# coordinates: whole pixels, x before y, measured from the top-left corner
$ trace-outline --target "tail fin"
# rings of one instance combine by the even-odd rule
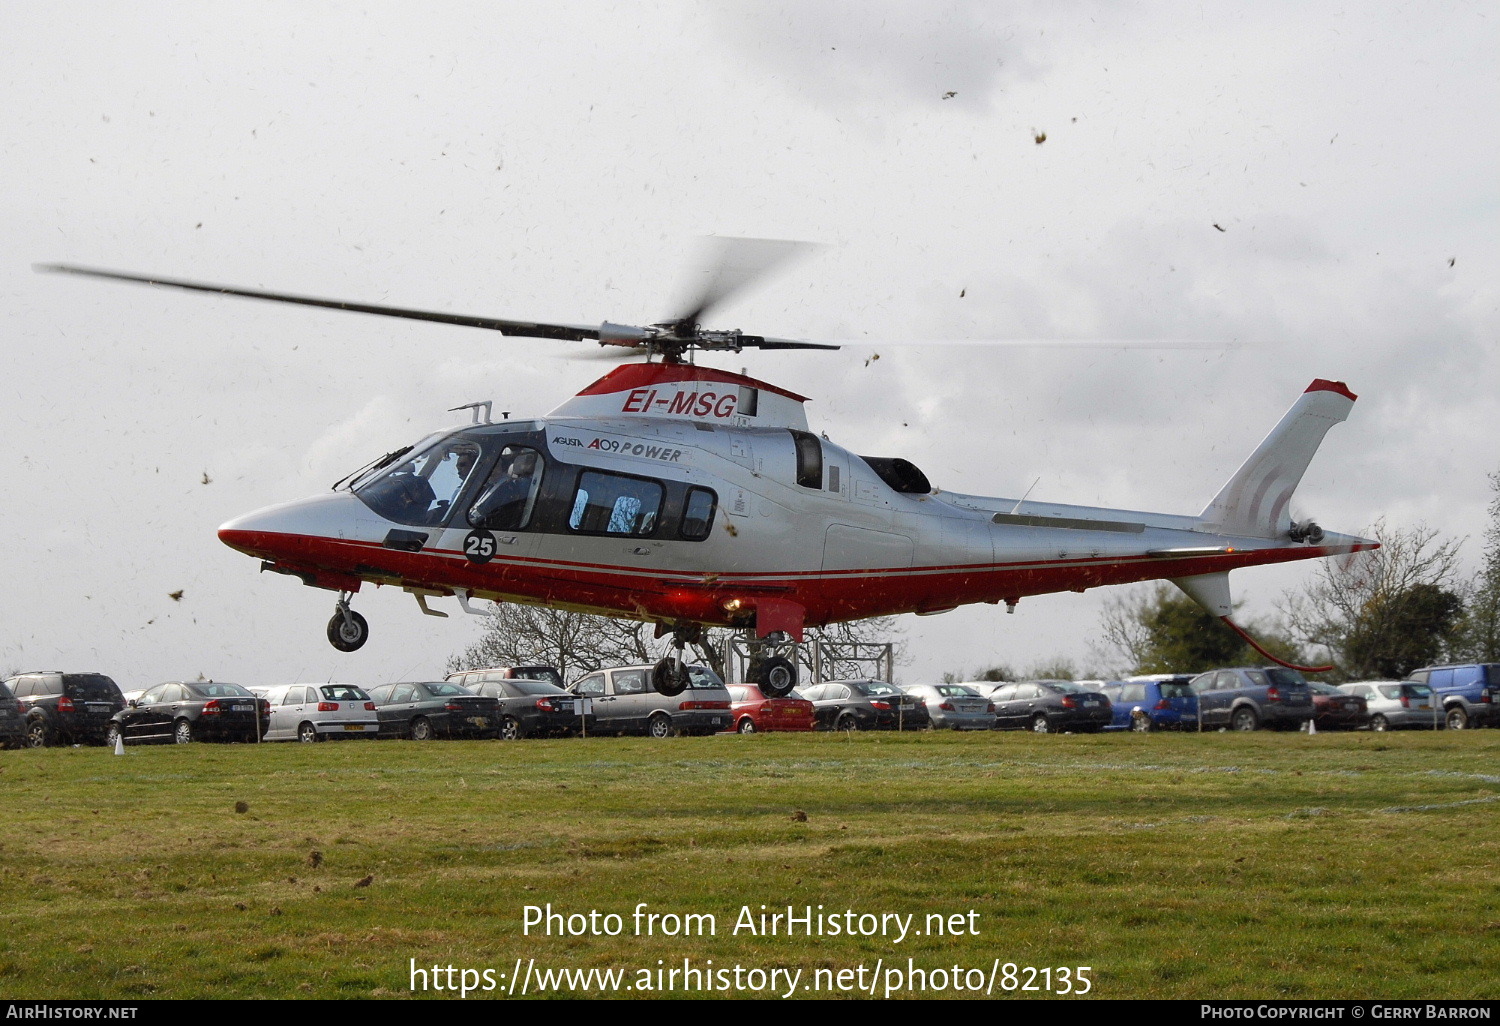
[[[1203,529],[1227,535],[1273,538],[1284,535],[1291,527],[1288,502],[1328,429],[1346,419],[1356,397],[1343,382],[1316,379],[1201,514],[1198,525]]]

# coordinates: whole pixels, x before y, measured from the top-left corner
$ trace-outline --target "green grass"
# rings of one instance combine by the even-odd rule
[[[814,970],[915,964],[919,967],[1090,966],[1095,996],[1189,998],[1495,998],[1500,937],[1500,730],[1463,733],[1035,736],[1028,734],[835,735],[498,742],[400,742],[132,748],[124,758],[93,748],[0,753],[4,797],[0,918],[0,998],[340,997],[409,996],[409,961],[510,973],[518,957],[545,968],[629,967],[704,965]],[[755,937],[730,933],[741,906],[909,914],[977,912],[978,937]],[[624,936],[522,936],[523,906],[550,904],[561,913],[620,913]],[[653,912],[717,916],[715,937],[633,936],[630,914],[641,901]]]

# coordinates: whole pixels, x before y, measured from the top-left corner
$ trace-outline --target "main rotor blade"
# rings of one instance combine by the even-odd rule
[[[674,320],[678,323],[698,325],[713,308],[720,305],[737,293],[750,287],[782,265],[796,257],[808,254],[820,247],[811,243],[787,240],[712,237],[704,240],[700,252],[705,277],[696,291],[682,305],[685,311]]]
[[[599,326],[570,325],[521,321],[333,300],[289,294],[245,289],[224,285],[150,276],[63,264],[34,264],[36,271],[72,274],[293,304],[377,315],[436,322],[498,331],[505,335],[572,341],[597,340],[600,334]]]

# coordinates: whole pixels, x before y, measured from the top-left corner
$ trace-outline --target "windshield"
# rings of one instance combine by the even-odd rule
[[[416,526],[436,526],[446,521],[454,502],[479,461],[481,451],[478,442],[460,436],[443,439],[396,462],[387,469],[373,474],[355,488],[355,494],[374,512],[391,521]]]

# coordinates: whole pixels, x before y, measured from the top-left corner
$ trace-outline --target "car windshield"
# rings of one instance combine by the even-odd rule
[[[96,674],[67,674],[63,679],[66,692],[70,698],[88,700],[108,700],[117,697],[120,693],[114,681],[107,676]]]
[[[1091,693],[1091,688],[1073,682],[1055,681],[1044,682],[1044,686],[1048,687],[1057,692],[1065,694],[1078,694]]]
[[[1431,689],[1427,684],[1411,683],[1402,683],[1399,688],[1399,691],[1410,697],[1425,698],[1429,697],[1432,693]],[[1394,694],[1388,694],[1388,697],[1398,697]],[[1381,691],[1386,691],[1383,687]]]
[[[519,696],[542,695],[553,695],[565,693],[564,689],[546,681],[536,680],[516,679],[504,682],[510,691]]]
[[[1345,694],[1334,686],[1321,682],[1309,682],[1308,685],[1311,690],[1318,694],[1334,696]]]
[[[979,697],[978,692],[968,686],[953,684],[935,685],[938,694],[947,697]]]
[[[688,666],[690,682],[690,687],[696,689],[722,689],[724,686],[723,682],[714,671],[706,667],[700,666]]]
[[[450,683],[428,683],[423,685],[430,694],[436,697],[459,696],[471,696],[475,693],[462,686]]]
[[[867,697],[897,696],[903,694],[901,690],[886,682],[863,682],[850,685],[857,691]]]
[[[1159,685],[1162,698],[1180,698],[1191,697],[1193,693],[1189,684],[1185,682],[1180,683],[1164,682]]]
[[[564,687],[561,675],[557,670],[549,666],[535,666],[531,667],[518,667],[513,670],[514,678],[535,681],[540,681],[549,683],[560,689]]]
[[[1263,672],[1273,685],[1304,687],[1309,684],[1299,671],[1281,668],[1267,668]]]

